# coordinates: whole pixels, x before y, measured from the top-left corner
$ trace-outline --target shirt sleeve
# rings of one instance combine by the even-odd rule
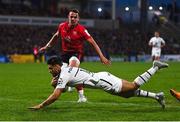
[[[149,46],[150,45],[152,44],[153,38],[151,38],[149,42]]]
[[[62,25],[64,24],[62,23],[60,23],[57,28],[57,30],[59,33],[60,35]]]
[[[161,42],[164,44],[165,44],[165,40],[164,42],[163,38],[161,38]]]
[[[87,38],[88,40],[91,36],[87,30],[88,29],[82,28],[82,32],[81,32],[83,37],[87,40]]]

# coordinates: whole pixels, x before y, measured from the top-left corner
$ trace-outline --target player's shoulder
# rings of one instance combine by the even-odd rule
[[[59,24],[59,27],[66,26],[67,24],[67,22],[63,22]]]
[[[87,36],[86,39],[90,37],[91,36],[88,31],[83,25],[79,24],[78,23],[78,27],[77,27],[79,32],[82,33]]]
[[[155,39],[155,37],[151,37],[150,40],[150,41],[154,41]]]
[[[153,38],[152,36],[152,39],[156,39],[155,35]]]
[[[86,29],[83,25],[79,24],[77,25],[78,29],[85,30]]]
[[[61,68],[61,72],[66,72],[69,68],[69,66],[64,66],[64,64]]]
[[[161,37],[158,37],[162,40],[165,40]]]
[[[66,73],[70,73],[74,72],[75,69],[75,72],[78,68],[79,67],[74,67],[66,66],[61,68],[61,72]]]
[[[70,67],[66,66],[68,67],[61,67],[61,71],[60,76],[62,78],[66,78],[71,76],[71,72],[69,71],[71,71]]]

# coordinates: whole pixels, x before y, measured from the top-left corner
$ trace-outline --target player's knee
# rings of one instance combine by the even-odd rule
[[[133,83],[132,81],[132,90],[136,90],[140,87],[136,82],[135,80]]]
[[[126,92],[138,89],[139,87],[137,83],[135,82],[137,81],[131,82],[129,82],[125,80],[123,80],[122,83],[122,87],[121,91],[124,92]]]
[[[75,67],[79,67],[80,63],[79,59],[77,57],[73,56],[69,59],[69,64],[75,66]]]
[[[134,93],[132,89],[131,91],[129,91],[121,93],[121,96],[125,98],[129,98],[134,96]]]

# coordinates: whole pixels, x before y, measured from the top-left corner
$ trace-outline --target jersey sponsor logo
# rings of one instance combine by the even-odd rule
[[[72,67],[70,67],[68,71],[68,73],[71,73],[72,69],[74,68]]]
[[[71,42],[71,40],[70,36],[68,36],[63,39],[67,42]]]
[[[62,78],[59,78],[57,85],[61,85],[63,81]]]

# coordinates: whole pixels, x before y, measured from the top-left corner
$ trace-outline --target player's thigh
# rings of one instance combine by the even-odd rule
[[[113,75],[108,72],[98,72],[97,74],[96,72],[94,76],[99,78],[99,82],[98,82],[97,86],[103,89],[105,89],[103,90],[109,93],[114,94],[115,94],[115,95],[121,92],[122,84],[122,79],[119,78]]]
[[[152,50],[151,56],[155,56],[156,55],[156,51]]]
[[[79,67],[80,63],[79,59],[75,56],[72,56],[69,60],[69,66],[75,67]]]
[[[160,51],[157,51],[155,55],[155,57],[160,57],[161,53]]]

